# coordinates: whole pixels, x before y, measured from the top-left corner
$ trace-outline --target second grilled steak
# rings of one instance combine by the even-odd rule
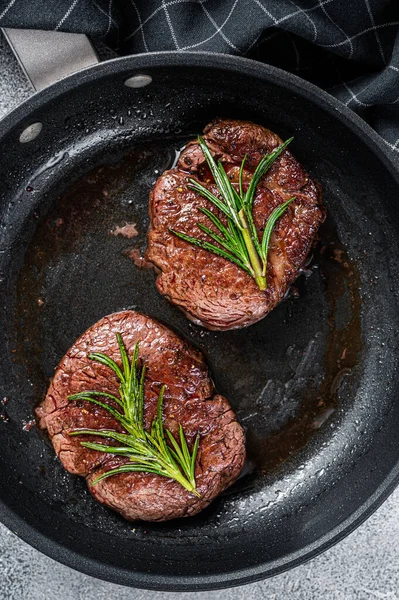
[[[189,178],[196,179],[218,196],[218,191],[207,167],[204,156],[197,141],[188,143],[180,157],[176,167],[163,173],[157,181],[150,195],[150,212],[151,222],[148,238],[147,257],[160,271],[157,281],[158,290],[186,313],[188,319],[209,329],[224,330],[245,327],[260,320],[278,304],[304,264],[320,224],[324,218],[320,190],[289,151],[284,151],[258,185],[254,201],[253,214],[258,233],[262,235],[267,219],[275,208],[294,195],[295,199],[274,229],[269,250],[267,274],[268,288],[261,292],[252,277],[229,260],[197,247],[175,236],[170,229],[207,241],[207,235],[197,227],[197,221],[217,231],[199,208],[206,207],[223,219],[223,215],[206,199],[188,188]],[[215,159],[222,162],[231,180],[237,183],[240,163],[246,154],[247,158],[243,176],[244,191],[259,161],[282,143],[281,139],[268,129],[249,122],[230,120],[219,120],[208,125],[204,131],[204,138]]]
[[[47,430],[57,454],[64,466],[69,472],[84,476],[94,497],[102,503],[119,512],[128,520],[161,521],[195,514],[207,506],[218,494],[235,481],[242,469],[245,457],[244,435],[226,398],[216,394],[202,355],[163,325],[144,315],[131,311],[122,311],[103,318],[87,330],[71,347],[59,364],[45,399],[36,410],[42,428]],[[121,334],[128,353],[132,354],[135,343],[139,341],[139,357],[146,366],[144,417],[145,429],[149,430],[157,409],[157,400],[161,385],[166,384],[163,415],[164,425],[178,439],[178,424],[182,425],[190,449],[198,432],[200,437],[195,473],[196,485],[200,498],[188,492],[177,481],[146,472],[133,472],[114,475],[92,485],[98,475],[127,463],[127,458],[82,447],[81,441],[102,441],[96,436],[70,436],[71,431],[86,429],[123,431],[119,422],[103,408],[84,401],[67,401],[70,395],[92,389],[118,395],[118,379],[108,368],[89,359],[88,355],[94,352],[101,352],[121,363],[116,336],[117,331]]]

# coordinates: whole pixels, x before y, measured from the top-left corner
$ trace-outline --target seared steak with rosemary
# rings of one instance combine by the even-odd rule
[[[202,355],[164,326],[144,315],[131,311],[123,311],[103,318],[85,332],[69,350],[59,364],[45,399],[37,409],[41,427],[47,430],[59,458],[68,471],[85,477],[91,492],[97,500],[119,512],[128,520],[160,521],[197,514],[238,477],[245,459],[244,435],[227,400],[215,391]]]
[[[189,319],[209,329],[221,330],[245,327],[261,319],[278,304],[304,264],[320,224],[324,218],[320,190],[286,147],[291,140],[284,143],[277,135],[265,128],[249,122],[230,120],[216,120],[205,128],[203,138],[188,143],[180,156],[177,166],[163,173],[157,181],[150,195],[150,223],[147,257],[160,271],[156,282],[159,291],[185,312]]]

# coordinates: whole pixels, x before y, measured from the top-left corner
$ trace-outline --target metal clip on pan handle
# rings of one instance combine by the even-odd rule
[[[72,73],[99,62],[97,55],[89,39],[84,34],[67,33],[55,31],[50,31],[2,28],[2,30],[23,70],[34,90],[38,91]]]

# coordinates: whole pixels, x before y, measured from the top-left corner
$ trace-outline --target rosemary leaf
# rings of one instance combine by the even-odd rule
[[[263,234],[262,243],[262,254],[264,258],[265,267],[266,269],[266,260],[268,253],[270,240],[273,229],[277,221],[284,213],[287,209],[290,203],[292,203],[296,198],[292,197],[281,205],[275,208],[271,214],[268,220]],[[266,272],[263,274],[266,275]]]
[[[203,138],[199,135],[198,141],[202,151],[205,157],[209,168],[217,186],[219,190],[223,196],[224,184],[223,180],[221,177],[216,163]]]
[[[169,230],[174,234],[184,240],[189,242],[193,245],[197,246],[203,249],[211,251],[213,253],[223,257],[227,259],[236,264],[246,271],[251,274],[251,272],[248,267],[239,260],[232,254],[230,254],[219,248],[210,243],[195,238],[174,230]]]
[[[124,447],[120,446],[118,447],[112,446],[108,446],[104,444],[92,442],[81,442],[81,445],[86,448],[116,455],[132,455],[132,447]]]
[[[126,378],[126,379],[130,380],[131,373],[135,369],[130,370],[130,365],[125,346],[124,345],[120,333],[117,333],[117,339],[120,353],[122,361],[123,371]],[[110,360],[108,357],[104,357],[107,358],[109,362]],[[134,356],[133,358],[133,364],[134,362]],[[104,356],[106,355],[101,355]]]
[[[72,395],[68,397],[68,400],[75,400],[86,401],[97,405],[101,407],[111,414],[114,418],[118,420],[121,424],[125,424],[126,419],[125,419],[124,415],[109,405],[100,401],[89,395],[85,395],[85,392],[80,392],[82,393]]]
[[[292,141],[293,136],[286,141],[282,144],[270,154],[263,157],[257,166],[250,183],[244,198],[244,204],[249,205],[251,208],[255,194],[256,189],[261,179],[266,173],[270,168],[274,162]]]
[[[194,179],[189,179],[189,183],[187,187],[192,190],[195,191],[207,199],[212,203],[228,217],[230,217],[230,209],[217,197],[213,194],[205,187]]]
[[[244,196],[243,191],[243,182],[242,180],[243,176],[243,172],[245,164],[247,158],[247,154],[245,154],[240,167],[239,176],[239,189],[240,195],[243,199]]]
[[[199,445],[200,437],[199,433],[197,433],[192,452],[190,468],[191,479],[194,480],[195,474],[195,463]]]
[[[237,253],[233,251],[233,247],[232,249],[231,242],[229,245],[228,241],[221,236],[217,234],[209,228],[201,223],[197,223],[198,228],[205,233],[215,241],[217,242],[226,249],[233,253],[231,254],[237,255]],[[241,258],[238,255],[237,258]]]
[[[179,432],[180,444],[184,456],[185,464],[190,465],[190,455],[187,444],[184,434],[183,429],[181,425],[179,425]]]
[[[77,393],[70,397],[71,399],[76,400],[83,400],[87,399],[88,396],[93,398],[100,397],[108,398],[112,400],[121,406],[122,406],[122,403],[120,399],[116,396],[105,392],[101,392],[93,390],[90,390],[78,393]]]
[[[204,207],[200,207],[199,210],[208,217],[211,221],[219,230],[224,236],[231,244],[237,245],[236,239],[231,233],[224,225],[220,219],[211,211]]]
[[[103,364],[115,372],[115,373],[123,384],[124,380],[124,377],[118,365],[112,359],[101,353],[94,352],[87,357]]]
[[[237,226],[239,225],[235,200],[234,195],[234,189],[221,163],[217,165],[204,140],[200,135],[198,139],[200,146],[203,152],[216,184],[221,194],[225,204],[229,211],[229,215],[236,224]]]
[[[235,215],[241,210],[242,206],[242,200],[239,195],[236,191],[227,174],[221,162],[219,162],[217,166],[221,178],[223,182],[224,189],[222,195],[226,200],[232,210],[232,214]],[[235,219],[233,215],[233,220]]]
[[[144,471],[148,473],[153,473],[159,475],[165,476],[165,474],[161,471],[159,469],[147,467],[144,470],[142,466],[136,466],[127,464],[114,469],[112,469],[104,473],[95,479],[91,484],[93,486],[105,479],[111,476],[124,473],[135,472],[142,472]]]
[[[170,441],[173,447],[174,453],[182,468],[184,467],[185,461],[184,456],[182,451],[171,432],[167,430],[167,434]]]

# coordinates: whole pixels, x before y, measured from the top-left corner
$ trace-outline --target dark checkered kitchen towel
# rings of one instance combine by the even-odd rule
[[[358,113],[374,127],[399,159],[399,0],[0,0],[0,26],[37,28],[86,33],[96,39],[100,39],[121,54],[126,54],[165,50],[186,51],[213,51],[247,56],[288,70],[320,86]]]

